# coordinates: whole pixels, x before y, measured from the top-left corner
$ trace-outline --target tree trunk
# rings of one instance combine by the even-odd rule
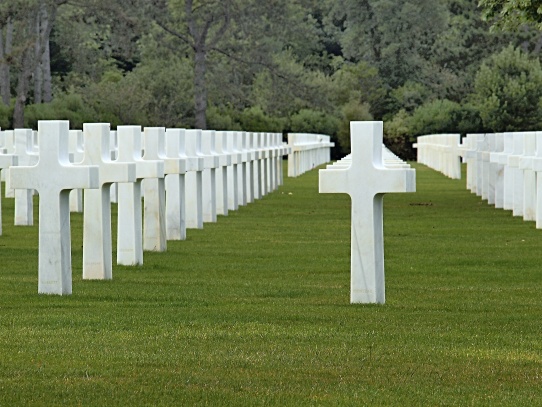
[[[43,81],[43,103],[50,103],[52,100],[52,79],[51,74],[50,51],[50,43],[48,39],[45,44],[45,48],[43,53],[41,65],[42,65]]]
[[[196,48],[195,53],[194,80],[195,113],[195,127],[203,130],[207,128],[206,118],[207,100],[207,96],[206,81],[205,77],[206,73],[206,53],[205,48],[201,47],[202,48]]]
[[[24,127],[24,110],[30,86],[32,73],[34,73],[38,65],[42,59],[42,55],[36,55],[35,46],[29,46],[23,51],[21,59],[21,69],[19,73],[16,93],[16,99],[13,117],[13,128],[20,128]],[[57,3],[52,3],[49,10],[40,8],[33,17],[41,21],[43,9],[46,15],[41,22],[40,29],[40,35],[38,35],[39,46],[41,50],[47,49],[46,45],[49,41],[50,33],[56,16],[57,6],[65,3],[60,1]],[[30,36],[36,34],[35,28],[37,24],[35,20],[28,20]],[[46,2],[39,3],[45,7]]]
[[[13,117],[13,128],[24,128],[24,110],[26,102],[31,75],[33,70],[32,59],[34,50],[29,46],[23,53],[21,70],[19,74],[17,86],[17,93]]]
[[[35,52],[35,60],[36,62],[34,72],[34,99],[33,101],[35,104],[42,103],[42,82],[43,82],[41,62],[42,50],[41,44],[42,40],[42,36],[41,23],[42,12],[44,4],[42,2],[38,11],[37,12],[35,28],[35,46],[34,44]]]
[[[5,105],[9,105],[11,96],[10,85],[10,68],[8,60],[10,56],[12,47],[13,29],[13,22],[8,18],[5,28],[5,37],[3,37],[3,31],[0,27],[0,93],[2,101]]]

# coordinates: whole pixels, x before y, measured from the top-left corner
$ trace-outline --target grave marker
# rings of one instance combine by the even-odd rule
[[[526,221],[536,221],[536,174],[533,168],[533,161],[536,151],[536,132],[525,132],[524,135],[523,156],[520,158],[519,167],[523,174],[523,219]]]
[[[135,163],[124,163],[112,161],[109,147],[110,139],[110,125],[103,123],[83,124],[84,154],[81,165],[97,165],[99,170],[99,189],[86,189],[84,193],[83,236],[83,279],[94,279],[107,280],[112,278],[112,249],[111,226],[111,210],[110,187],[113,182],[136,182],[136,172]]]
[[[71,294],[72,290],[69,194],[71,189],[80,188],[97,188],[99,184],[98,166],[74,166],[69,162],[68,149],[69,121],[38,121],[39,139],[39,162],[34,166],[11,167],[9,171],[10,186],[15,189],[36,189],[39,194],[39,277],[38,292],[48,294]]]
[[[118,126],[117,130],[118,146],[118,163],[136,163],[136,182],[130,183],[117,183],[118,195],[118,227],[117,250],[117,263],[124,265],[139,265],[143,263],[142,223],[141,190],[141,181],[146,178],[159,178],[164,176],[164,162],[143,160],[141,146],[141,126]]]
[[[241,163],[241,156],[240,152],[237,148],[237,139],[236,132],[232,131],[228,131],[226,134],[226,152],[231,158],[231,165],[227,167],[228,209],[231,210],[237,210],[239,205],[239,185],[238,183],[239,179],[238,174],[239,170],[239,166]]]
[[[69,135],[69,147],[68,147],[70,162],[73,164],[80,164],[83,159],[84,155],[84,145],[83,134],[82,130],[70,130]],[[70,192],[70,212],[83,213],[83,189],[75,189]]]
[[[159,252],[166,251],[167,247],[166,228],[166,204],[165,181],[164,176],[148,178],[143,180],[144,211],[143,226],[143,249],[147,251],[155,251]],[[157,163],[166,159],[165,152],[165,128],[157,127],[146,127],[144,130],[144,153],[143,158],[145,161]],[[164,175],[165,173],[165,162],[164,165]]]
[[[386,168],[382,161],[382,141],[383,127],[382,122],[351,122],[351,164],[346,168],[319,170],[319,189],[321,193],[348,193],[352,200],[351,251],[351,303],[385,303],[383,237],[383,197],[386,192],[415,192],[415,173],[414,169],[396,168]]]
[[[39,156],[36,152],[33,151],[33,131],[30,129],[16,129],[14,132],[14,153],[17,158],[17,165],[26,166],[33,166],[38,162]],[[15,197],[14,224],[17,225],[29,226],[33,225],[33,200],[34,190],[30,189],[18,189],[14,191]]]
[[[166,209],[166,236],[167,240],[182,240],[186,239],[185,207],[185,176],[187,169],[187,160],[185,150],[184,129],[166,129],[165,137],[166,151],[165,167]]]
[[[228,182],[227,169],[231,164],[231,155],[226,153],[226,145],[227,141],[226,136],[226,132],[222,131],[216,132],[215,149],[219,157],[219,166],[216,170],[216,210],[218,214],[228,216]]]
[[[185,149],[188,160],[188,170],[185,180],[186,193],[185,191],[186,205],[186,228],[203,229],[203,179],[202,174],[205,167],[204,158],[200,155],[201,147],[201,130],[196,129],[185,130]]]
[[[201,133],[201,152],[204,158],[204,169],[202,175],[202,214],[204,222],[217,222],[216,188],[216,169],[220,166],[219,157],[215,150],[216,131],[212,130],[203,130]]]
[[[18,159],[16,155],[12,154],[0,154],[0,169],[2,170],[7,169],[12,166],[17,165],[18,161]],[[1,196],[1,192],[0,194],[0,234],[1,236],[3,232],[2,229],[2,219]],[[7,192],[9,187],[7,181],[5,191]],[[4,171],[1,172],[4,173]]]

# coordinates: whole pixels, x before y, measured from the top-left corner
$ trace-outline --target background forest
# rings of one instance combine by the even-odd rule
[[[69,119],[73,128],[81,128],[83,122],[109,122],[114,127],[120,124],[257,131],[326,133],[334,137],[342,153],[349,151],[349,120],[385,120],[385,143],[406,159],[412,154],[410,144],[419,135],[440,132],[478,132],[540,129],[542,118],[542,71],[540,64],[542,33],[537,26],[523,25],[512,31],[491,30],[492,10],[499,1],[485,0],[486,9],[479,8],[476,1],[465,0],[0,0],[0,127],[36,127],[39,119]]]

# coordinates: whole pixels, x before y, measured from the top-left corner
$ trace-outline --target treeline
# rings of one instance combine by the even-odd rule
[[[473,0],[56,0],[3,0],[0,5],[0,127],[35,127],[39,119],[69,119],[74,127],[80,128],[83,122],[108,122],[114,125],[135,123],[147,126],[189,127],[257,131],[319,132],[332,135],[344,153],[349,150],[349,121],[354,120],[384,120],[386,144],[405,158],[412,153],[410,145],[417,135],[446,132],[473,132],[539,129],[542,121],[542,71],[539,60],[542,47],[542,33],[527,24],[510,33],[490,29],[492,21],[484,21],[482,11]]]

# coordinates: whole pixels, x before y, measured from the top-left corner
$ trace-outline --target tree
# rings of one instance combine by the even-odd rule
[[[45,53],[49,50],[48,46],[49,38],[58,7],[68,0],[14,0],[0,6],[0,33],[5,30],[0,49],[0,85],[2,89],[2,99],[4,103],[9,102],[11,83],[10,70],[17,72],[16,98],[13,116],[13,127],[24,127],[24,109],[30,89],[30,79],[34,74],[36,87],[35,92],[41,100],[42,85],[46,83],[45,91],[46,97],[50,99],[51,89],[49,85],[49,77],[47,67],[37,70],[39,64],[48,65],[49,61]]]
[[[190,48],[194,56],[194,86],[195,120],[196,127],[206,130],[207,88],[206,79],[208,52],[215,49],[226,34],[230,26],[236,4],[231,0],[220,1],[216,0],[201,1],[196,3],[192,0],[173,0],[168,2],[159,2],[160,10],[155,15],[155,22],[168,33]]]
[[[381,76],[390,88],[396,88],[403,85],[407,80],[420,81],[424,79],[424,68],[432,53],[433,45],[441,32],[445,31],[447,19],[447,11],[442,1],[426,0],[401,0],[397,1],[387,0],[343,0],[336,3],[335,12],[345,16],[345,29],[341,38],[341,43],[346,57],[355,61],[364,60],[376,66]]]
[[[12,16],[7,15],[0,22],[0,95],[4,105],[9,105],[11,96],[10,67],[9,61],[12,56],[13,26]]]
[[[530,58],[521,49],[510,46],[492,57],[482,65],[475,78],[475,92],[472,96],[473,103],[479,110],[484,126],[494,131],[513,131],[538,129],[542,123],[542,68],[539,60]]]
[[[527,23],[533,23],[539,30],[542,29],[542,7],[538,1],[512,0],[479,0],[479,6],[483,8],[483,15],[486,20],[490,20],[494,22],[495,26],[507,29],[515,30],[521,25]]]
[[[312,58],[319,37],[315,34],[315,20],[306,9],[304,1],[277,0],[270,3],[263,0],[252,0],[248,1],[232,0],[223,1],[207,0],[196,2],[189,0],[156,0],[153,17],[157,25],[177,41],[176,45],[166,40],[172,50],[175,46],[179,56],[189,55],[193,58],[194,78],[195,126],[202,128],[206,128],[206,110],[209,104],[210,92],[217,89],[230,90],[234,101],[237,93],[246,95],[255,76],[263,80],[270,79],[276,88],[286,84],[290,92],[279,94],[281,98],[289,96],[293,99],[298,95],[306,101],[313,98],[319,100],[318,93],[307,84],[305,75],[309,70],[305,68],[304,62]],[[242,109],[247,108],[246,99],[236,107]],[[260,74],[265,71],[271,75],[266,78]]]

